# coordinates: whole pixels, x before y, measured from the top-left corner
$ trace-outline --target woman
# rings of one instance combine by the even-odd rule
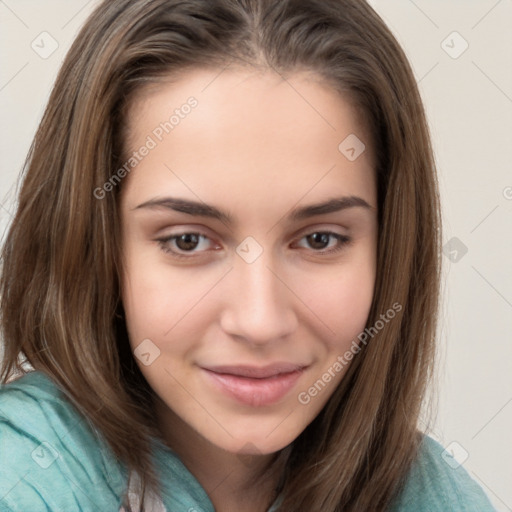
[[[417,430],[419,414],[433,366],[440,271],[440,222],[436,176],[424,112],[412,72],[402,51],[384,23],[366,3],[354,0],[291,1],[239,0],[115,0],[101,3],[80,32],[63,65],[30,154],[17,212],[4,246],[1,291],[5,353],[1,378],[6,383],[23,371],[20,355],[36,370],[2,387],[0,406],[5,447],[1,494],[8,510],[107,510],[230,511],[493,510],[484,494],[461,467],[453,470],[442,458],[443,447]]]

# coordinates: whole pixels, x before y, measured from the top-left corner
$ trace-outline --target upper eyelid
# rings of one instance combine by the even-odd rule
[[[322,233],[327,232],[342,235],[346,234],[344,233],[338,232],[336,228],[325,224],[323,225],[317,225],[317,227],[313,227],[309,226],[301,228],[295,232],[294,237],[299,236],[305,236],[309,234],[317,233],[321,232]],[[347,227],[343,227],[338,225],[337,228],[339,229],[343,229],[347,231],[348,229]]]
[[[207,231],[202,228],[194,229],[196,228],[188,228],[172,233],[165,234],[157,238],[159,239],[170,239],[178,237],[185,234],[196,234],[213,240],[216,236],[211,236]],[[349,236],[345,233],[341,233],[332,228],[326,227],[322,227],[318,228],[302,228],[293,234],[291,238],[303,237],[311,234],[318,233],[330,233],[342,236]]]
[[[211,235],[211,231],[204,228],[198,228],[192,227],[190,228],[180,229],[179,231],[171,232],[165,232],[160,235],[156,235],[153,239],[156,241],[175,239],[182,235],[187,234],[196,234],[203,237],[207,238],[212,241],[220,237],[214,236],[216,235]]]

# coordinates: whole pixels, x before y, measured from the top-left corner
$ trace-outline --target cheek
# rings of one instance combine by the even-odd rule
[[[136,347],[143,339],[149,338],[157,345],[163,347],[167,340],[173,339],[173,348],[179,351],[182,335],[176,339],[176,334],[186,328],[189,334],[200,327],[201,318],[204,318],[204,305],[197,307],[199,301],[211,285],[211,277],[192,270],[182,270],[158,264],[154,261],[150,264],[142,255],[133,254],[133,257],[128,257],[125,267],[122,298],[126,316],[126,322],[132,347]],[[202,315],[198,316],[200,310]]]
[[[201,347],[205,332],[218,315],[218,303],[209,299],[207,293],[219,278],[219,268],[207,272],[191,269],[171,267],[153,256],[151,263],[139,252],[127,253],[123,286],[123,301],[130,346],[139,369],[151,388],[166,402],[167,406],[176,411],[190,410],[190,395],[183,391],[183,383],[196,383],[197,376],[194,370],[195,356]],[[200,393],[199,387],[194,393]],[[200,411],[194,414],[200,415]]]
[[[364,330],[373,300],[375,281],[375,266],[373,258],[362,258],[351,264],[343,265],[326,275],[309,280],[304,281],[299,292],[304,299],[305,304],[310,305],[318,327],[317,337],[323,339],[324,343],[331,354],[344,351],[358,335]]]

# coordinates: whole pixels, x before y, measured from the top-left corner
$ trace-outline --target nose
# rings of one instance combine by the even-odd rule
[[[294,309],[294,296],[284,275],[272,264],[272,260],[263,254],[255,261],[249,264],[239,257],[228,277],[227,289],[224,290],[223,305],[220,322],[223,330],[233,337],[254,345],[264,345],[285,338],[295,331],[297,327],[297,319]]]

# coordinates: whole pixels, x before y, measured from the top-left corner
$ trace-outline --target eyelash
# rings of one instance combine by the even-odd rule
[[[181,253],[170,248],[169,243],[176,240],[184,235],[195,235],[202,239],[209,239],[209,237],[201,233],[189,231],[191,232],[184,232],[166,237],[162,238],[156,240],[162,250],[166,253],[171,255],[176,258],[190,259],[193,258],[196,253],[192,251]],[[314,254],[325,255],[330,255],[341,251],[352,242],[350,237],[331,231],[313,231],[302,236],[299,240],[300,241],[314,234],[321,234],[328,235],[338,241],[338,244],[333,248],[326,250],[313,250]]]

